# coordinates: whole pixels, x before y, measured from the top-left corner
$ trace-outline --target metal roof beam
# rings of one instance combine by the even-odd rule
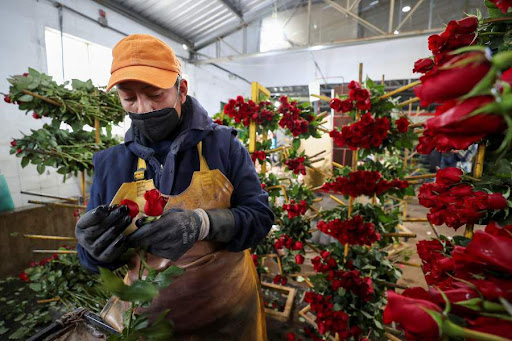
[[[176,42],[181,44],[185,44],[191,48],[194,44],[189,40],[183,37],[169,29],[155,23],[143,16],[130,12],[127,8],[112,0],[93,0],[97,3],[101,5],[111,9],[126,17],[159,33]]]
[[[243,14],[240,10],[235,7],[229,0],[217,0],[225,6],[233,13],[243,22],[244,21]]]
[[[272,13],[273,9],[273,5],[271,4],[264,8],[255,16],[249,21],[247,21],[240,25],[226,32],[211,38],[194,47],[194,50],[199,50],[215,42],[219,38],[223,38],[228,36],[236,32],[252,23],[257,21]],[[287,0],[278,8],[278,12],[285,7],[288,3],[295,1],[293,0]]]
[[[329,0],[324,0],[324,2],[330,5],[341,13],[349,15],[361,24],[366,27],[373,30],[382,35],[384,35],[387,33],[382,30],[359,16],[353,13],[347,9],[341,6],[333,1]]]

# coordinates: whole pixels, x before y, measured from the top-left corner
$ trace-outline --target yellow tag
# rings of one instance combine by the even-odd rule
[[[127,199],[131,200],[137,203],[140,211],[143,211],[146,201],[144,197],[145,192],[152,189],[155,189],[154,183],[152,179],[148,180],[143,180],[132,182],[123,183],[112,200],[110,205],[119,204],[122,200]],[[131,225],[127,227],[123,233],[127,235],[133,232],[137,229],[135,223],[138,218],[142,216],[140,212],[132,221]]]

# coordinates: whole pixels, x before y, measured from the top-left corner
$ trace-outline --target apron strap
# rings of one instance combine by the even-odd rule
[[[146,163],[144,159],[138,158],[137,170],[134,173],[134,179],[135,181],[144,180],[146,177]]]
[[[202,152],[202,141],[200,141],[197,145],[198,152],[199,156],[200,166],[200,171],[208,171],[210,170],[206,160],[203,155]]]

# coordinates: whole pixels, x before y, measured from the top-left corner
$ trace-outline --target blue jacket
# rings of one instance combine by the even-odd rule
[[[153,144],[145,140],[130,128],[125,137],[125,143],[100,151],[93,156],[95,173],[87,210],[110,203],[122,183],[132,181],[139,157],[146,160],[148,177],[153,179],[156,187],[164,194],[178,195],[190,185],[193,173],[199,170],[199,159],[196,145],[203,140],[203,154],[206,159],[210,169],[219,169],[233,184],[234,189],[231,199],[231,208],[235,221],[235,236],[227,246],[228,251],[241,251],[256,245],[266,236],[274,221],[274,215],[268,204],[268,193],[262,190],[260,182],[249,153],[236,136],[237,132],[233,128],[215,124],[197,100],[188,96],[183,109],[182,121],[176,131],[169,139]],[[123,264],[105,264],[93,258],[78,243],[77,248],[80,262],[84,267],[94,272],[98,272],[97,265],[113,269]]]

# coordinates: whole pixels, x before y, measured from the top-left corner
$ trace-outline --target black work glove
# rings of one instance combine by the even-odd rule
[[[140,247],[157,256],[175,261],[181,257],[186,252],[195,244],[199,237],[201,226],[204,220],[193,210],[175,209],[171,209],[164,212],[158,220],[145,224],[127,237],[128,242],[131,247]]]
[[[126,237],[122,232],[130,225],[132,218],[128,215],[129,211],[127,206],[110,206],[102,205],[85,213],[78,221],[75,230],[75,234],[79,242],[82,246],[91,256],[100,261],[106,263],[111,263],[117,260],[127,249]]]

